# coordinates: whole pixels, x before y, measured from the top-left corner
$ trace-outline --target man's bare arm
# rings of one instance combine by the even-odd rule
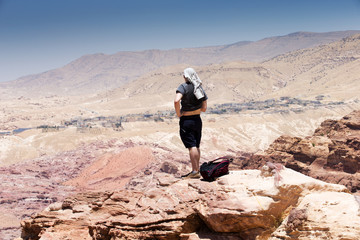
[[[181,117],[182,113],[181,115],[180,104],[180,102],[183,96],[181,93],[176,93],[175,99],[174,102],[174,106],[176,113],[177,116],[180,117]]]
[[[203,101],[201,109],[202,112],[206,112],[207,108],[207,100],[206,100],[204,101]]]

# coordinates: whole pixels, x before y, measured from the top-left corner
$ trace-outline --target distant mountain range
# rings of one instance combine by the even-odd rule
[[[203,85],[210,99],[209,104],[215,104],[239,102],[247,102],[271,99],[278,99],[282,97],[291,97],[314,100],[319,97],[326,102],[344,102],[351,101],[360,102],[359,96],[360,88],[360,33],[337,41],[312,48],[302,49],[280,55],[264,62],[251,62],[237,61],[199,66],[195,69],[203,81]],[[92,102],[98,102],[91,108],[98,109],[118,109],[151,108],[158,109],[163,105],[171,109],[176,87],[183,82],[182,71],[187,65],[183,64],[161,68],[146,74],[116,89],[98,95]],[[107,101],[100,101],[106,98]]]
[[[243,61],[260,62],[268,60],[279,55],[305,48],[310,48],[330,43],[355,34],[360,32],[360,31],[341,31],[337,32],[318,33],[304,32],[298,32],[283,36],[266,38],[255,42],[244,41],[222,46],[214,46],[198,48],[189,48],[166,50],[150,50],[135,52],[120,52],[111,55],[101,54],[86,55],[77,59],[63,67],[42,73],[22,77],[16,80],[4,83],[0,83],[0,92],[20,96],[76,95],[91,94],[107,91],[124,86],[126,84],[150,72],[158,70],[164,67],[182,64],[185,66],[202,66],[212,64],[218,64],[233,61]],[[275,79],[279,78],[277,73]]]

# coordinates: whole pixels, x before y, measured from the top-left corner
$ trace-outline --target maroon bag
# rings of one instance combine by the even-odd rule
[[[228,168],[230,163],[233,159],[229,157],[221,157],[214,160],[207,162],[203,163],[200,167],[200,173],[204,180],[209,181],[213,181],[217,178],[224,175],[228,174],[229,172]]]

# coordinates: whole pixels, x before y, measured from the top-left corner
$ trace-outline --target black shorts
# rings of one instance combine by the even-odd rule
[[[202,121],[200,117],[200,115],[195,115],[191,116],[182,116],[179,123],[180,127],[180,136],[183,143],[186,148],[196,147],[199,148],[200,146],[202,127]]]

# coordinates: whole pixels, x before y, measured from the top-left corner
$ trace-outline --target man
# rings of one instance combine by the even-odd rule
[[[185,147],[188,148],[192,169],[193,170],[189,173],[181,177],[185,179],[190,178],[200,178],[199,168],[200,156],[200,145],[202,129],[202,121],[200,117],[201,112],[205,112],[207,108],[207,96],[201,85],[201,81],[193,68],[186,68],[183,75],[185,81],[177,88],[174,103],[175,110],[177,115],[180,119],[179,123],[180,127],[180,137]]]

